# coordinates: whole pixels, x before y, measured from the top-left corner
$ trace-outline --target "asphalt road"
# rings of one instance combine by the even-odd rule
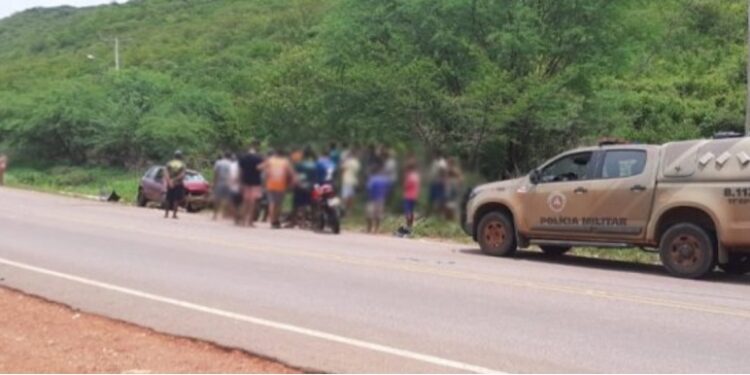
[[[750,278],[732,278],[718,272],[706,281],[673,279],[658,267],[567,257],[553,261],[533,252],[521,252],[514,260],[482,256],[474,246],[347,233],[339,236],[317,234],[304,231],[238,228],[226,222],[213,222],[204,215],[183,215],[179,220],[163,219],[160,212],[0,187],[0,284],[86,310],[174,334],[201,338],[267,356],[304,369],[331,372],[715,372],[750,373]]]

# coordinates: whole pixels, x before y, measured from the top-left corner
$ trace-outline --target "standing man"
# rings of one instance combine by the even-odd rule
[[[232,154],[229,152],[225,152],[221,158],[215,162],[213,169],[213,192],[214,208],[213,219],[216,220],[220,214],[224,215],[231,203],[232,195],[230,188],[232,161],[231,162]]]
[[[0,186],[4,185],[4,174],[7,168],[7,156],[3,154],[0,154]]]
[[[354,199],[359,182],[359,177],[361,169],[361,164],[358,158],[358,153],[355,149],[350,152],[348,152],[346,157],[342,163],[342,196],[347,211],[351,211],[353,207]]]
[[[402,237],[411,236],[414,222],[416,205],[419,198],[419,194],[421,189],[421,181],[416,161],[414,158],[410,158],[405,165],[405,169],[403,193],[404,203],[405,227],[399,228],[397,235]]]
[[[242,225],[253,227],[253,223],[255,218],[256,204],[262,195],[262,183],[260,167],[264,160],[262,155],[258,152],[259,146],[258,142],[253,142],[247,153],[240,158],[239,162],[242,190],[242,198],[241,217],[238,223]]]
[[[367,204],[366,208],[367,224],[367,233],[378,233],[380,228],[380,222],[384,219],[385,209],[385,204],[390,186],[390,181],[382,165],[376,165],[373,172],[370,176],[367,182]]]
[[[289,227],[293,227],[301,224],[308,217],[307,213],[310,208],[312,197],[311,197],[317,176],[316,156],[312,148],[308,146],[303,150],[301,160],[296,160],[293,156],[294,168],[296,173],[297,181],[294,188],[293,199],[293,210],[289,220]]]
[[[263,163],[260,168],[263,170],[266,180],[266,190],[268,195],[269,213],[272,228],[277,229],[281,227],[280,220],[281,207],[283,203],[286,192],[289,186],[293,186],[296,183],[293,169],[289,160],[283,150],[275,150],[270,158]]]
[[[433,211],[437,211],[441,216],[446,214],[446,191],[448,168],[448,163],[441,152],[436,153],[431,165],[429,175],[430,180],[429,201],[427,216],[431,215]]]
[[[185,192],[183,183],[186,172],[186,164],[182,161],[183,157],[183,153],[178,149],[174,154],[173,160],[167,163],[165,176],[167,185],[167,191],[166,196],[167,204],[165,208],[165,218],[169,217],[169,210],[173,211],[172,219],[177,219],[177,212],[179,204],[184,198],[184,194]]]

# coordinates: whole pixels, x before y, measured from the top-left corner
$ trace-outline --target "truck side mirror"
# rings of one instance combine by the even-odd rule
[[[539,183],[541,178],[541,173],[538,169],[535,169],[530,173],[529,178],[530,182],[535,185]]]

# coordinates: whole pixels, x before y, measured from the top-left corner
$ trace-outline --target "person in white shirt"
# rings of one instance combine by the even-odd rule
[[[342,163],[341,167],[342,173],[342,197],[345,203],[346,210],[351,210],[359,183],[359,177],[361,170],[361,164],[358,158],[358,153],[356,150],[352,150],[346,154],[347,156]]]
[[[215,162],[213,170],[214,177],[213,180],[213,187],[214,209],[213,218],[215,221],[218,217],[219,213],[224,214],[231,202],[230,180],[232,160],[231,159],[231,153],[227,152]]]

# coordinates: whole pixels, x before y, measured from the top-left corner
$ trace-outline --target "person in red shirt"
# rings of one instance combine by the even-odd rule
[[[405,227],[401,227],[397,233],[401,236],[407,236],[411,235],[415,216],[415,211],[421,188],[421,178],[417,166],[416,160],[412,158],[405,164],[405,170],[403,191],[404,205],[404,212],[406,224]]]

